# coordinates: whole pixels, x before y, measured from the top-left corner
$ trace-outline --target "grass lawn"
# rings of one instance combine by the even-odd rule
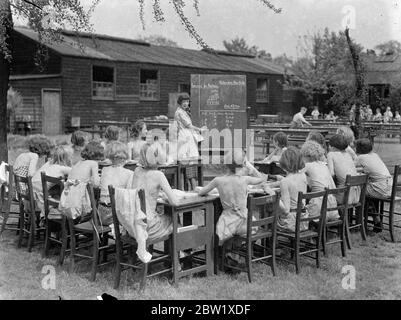
[[[99,295],[106,292],[121,299],[270,299],[401,299],[401,247],[399,243],[390,243],[387,231],[380,234],[369,233],[368,239],[365,243],[361,241],[358,233],[352,235],[353,250],[347,252],[347,257],[342,259],[339,244],[328,248],[328,256],[321,259],[321,269],[316,269],[314,262],[304,257],[301,261],[301,273],[296,276],[294,266],[278,261],[278,273],[276,277],[272,276],[270,268],[257,263],[254,268],[254,282],[249,284],[245,272],[234,276],[225,274],[209,277],[189,277],[180,280],[177,287],[173,286],[164,278],[149,280],[145,291],[139,293],[137,285],[138,275],[131,270],[123,272],[119,291],[113,289],[114,266],[105,267],[98,273],[96,282],[89,282],[90,264],[84,261],[77,263],[74,273],[68,274],[69,262],[67,258],[63,267],[56,266],[56,255],[46,259],[41,258],[41,246],[35,247],[32,253],[28,253],[26,248],[16,249],[16,234],[7,230],[0,240],[0,299],[58,299],[58,295],[66,299],[95,299]],[[401,159],[401,146],[396,138],[388,141],[384,139],[375,145],[375,149],[383,158],[390,169]],[[48,264],[56,267],[55,289],[46,290],[42,288],[42,281],[45,276],[41,269]],[[355,289],[343,289],[342,284],[343,277],[342,268],[348,265],[354,266],[356,273]],[[23,148],[23,141],[13,137],[13,150],[10,150],[10,163]],[[63,136],[59,141],[67,141],[68,137]],[[401,232],[396,236],[401,240]]]

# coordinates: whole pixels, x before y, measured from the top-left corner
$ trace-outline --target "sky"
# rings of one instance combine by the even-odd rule
[[[251,45],[256,45],[259,49],[263,49],[275,56],[285,53],[289,56],[296,57],[301,53],[298,47],[300,37],[307,34],[312,34],[327,27],[334,31],[343,30],[347,20],[350,27],[350,35],[366,49],[372,49],[375,45],[390,40],[397,40],[401,42],[401,0],[270,0],[277,7],[282,8],[282,12],[277,14],[263,5],[261,0],[198,0],[200,17],[193,6],[194,0],[184,0],[186,4],[184,11],[187,16],[208,45],[216,49],[224,49],[223,40],[230,40],[241,36]],[[195,40],[191,38],[182,25],[169,0],[160,0],[162,9],[165,14],[166,21],[162,23],[156,22],[153,16],[152,4],[154,0],[145,0],[145,30],[143,30],[139,15],[139,0],[102,0],[96,8],[92,17],[92,22],[96,33],[136,39],[142,36],[156,35],[162,35],[176,42],[182,47],[194,49],[199,48]],[[91,0],[82,0],[87,3]]]

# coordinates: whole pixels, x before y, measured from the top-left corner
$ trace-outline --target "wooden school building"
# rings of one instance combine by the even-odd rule
[[[133,121],[140,118],[159,115],[168,115],[169,93],[190,92],[190,84],[191,74],[226,74],[245,75],[247,88],[246,93],[247,106],[251,107],[249,115],[255,117],[259,114],[274,114],[279,111],[285,112],[282,84],[284,69],[269,62],[247,55],[241,55],[224,52],[211,53],[206,51],[151,45],[145,42],[102,35],[78,34],[66,31],[62,34],[63,42],[47,44],[47,62],[37,65],[38,34],[30,29],[17,27],[13,34],[14,58],[12,67],[11,86],[20,93],[23,99],[23,105],[14,114],[14,121],[23,115],[32,120],[32,127],[35,131],[47,134],[59,134],[68,130],[73,122],[79,121],[80,126],[88,126],[100,120]]]

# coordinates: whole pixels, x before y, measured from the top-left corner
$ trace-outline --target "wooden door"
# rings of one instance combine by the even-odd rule
[[[43,134],[48,135],[56,135],[61,134],[61,94],[59,89],[42,89],[42,104],[43,108],[42,119],[42,130]]]

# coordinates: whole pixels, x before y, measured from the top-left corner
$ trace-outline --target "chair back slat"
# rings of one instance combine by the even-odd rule
[[[392,200],[395,198],[397,191],[401,191],[401,182],[399,178],[399,175],[401,175],[401,172],[400,165],[396,165],[394,169],[393,179],[392,194],[391,196]]]
[[[274,231],[277,221],[277,211],[279,203],[280,193],[275,195],[268,195],[257,197],[249,197],[247,206],[248,208],[247,226],[247,230],[248,238],[252,233],[252,227],[259,227],[268,230]],[[259,217],[256,218],[254,215],[257,211],[259,213]]]
[[[352,187],[360,187],[360,197],[358,203],[354,204],[352,204],[352,207],[357,207],[361,206],[364,207],[366,194],[366,188],[368,179],[368,175],[364,174],[362,175],[357,175],[351,176],[353,175],[347,175],[346,177],[345,186]]]
[[[91,217],[95,226],[100,226],[98,214],[98,209],[97,202],[95,196],[95,189],[91,183],[88,183],[87,186],[87,191],[89,195],[92,210],[91,211]],[[84,214],[86,213],[81,213]]]
[[[318,233],[320,237],[326,218],[327,208],[327,191],[321,191],[317,192],[306,193],[300,192],[298,194],[298,199],[296,213],[296,224],[295,226],[296,236],[299,237],[301,229],[301,223],[306,222],[308,223],[312,221],[316,222],[318,225]],[[322,198],[320,214],[315,216],[302,217],[303,210],[305,210],[304,205],[304,200],[309,201],[315,198]]]
[[[64,188],[64,186],[63,177],[57,177],[59,178],[49,176],[44,173],[46,172],[41,172],[41,178],[43,194],[44,206],[45,212],[45,216],[47,219],[50,208],[50,207],[57,208],[58,208],[59,204],[59,199]],[[53,187],[57,186],[59,188],[57,193],[58,199],[53,196],[55,195],[50,195],[49,189],[49,184],[53,184]]]
[[[14,173],[14,178],[16,190],[18,198],[20,204],[25,210],[34,212],[35,208],[35,204],[33,192],[32,181],[32,177],[29,176],[25,177],[20,176]],[[25,206],[24,201],[29,204],[30,207],[28,208]]]
[[[114,229],[116,242],[117,250],[121,250],[121,244],[120,225],[116,211],[115,192],[115,188],[111,185],[108,186],[110,200],[112,215]],[[145,193],[143,189],[138,190],[138,195],[140,199],[141,210],[146,214],[146,208]]]

